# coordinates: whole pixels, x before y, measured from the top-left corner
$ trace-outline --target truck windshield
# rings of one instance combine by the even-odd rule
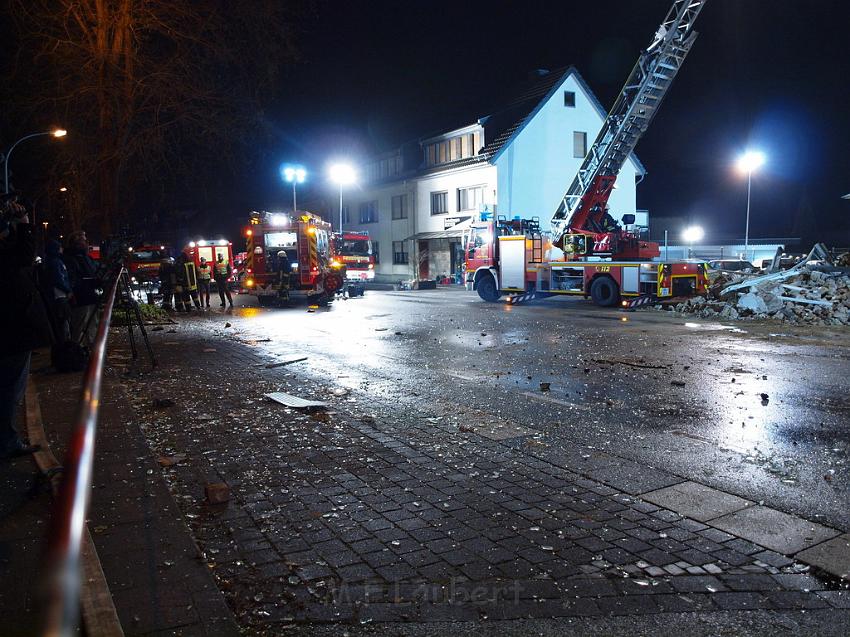
[[[371,243],[369,239],[342,239],[339,244],[339,251],[341,255],[348,256],[368,256],[372,254]]]
[[[165,256],[158,250],[136,250],[131,255],[132,260],[139,262],[160,261]]]

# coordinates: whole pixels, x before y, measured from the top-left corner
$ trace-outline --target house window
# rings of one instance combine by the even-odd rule
[[[371,241],[372,251],[372,255],[374,259],[375,264],[379,264],[380,260],[379,245],[377,241]]]
[[[408,254],[405,241],[392,241],[393,251],[393,265],[404,265],[408,264]]]
[[[575,107],[576,103],[575,98],[575,92],[569,91],[564,91],[564,107]]]
[[[401,195],[392,196],[391,202],[392,220],[405,219],[408,217],[407,208],[407,197],[406,193]]]
[[[439,192],[431,192],[431,215],[445,214],[448,213],[448,195],[447,191],[443,191]]]
[[[587,133],[583,132],[577,131],[573,133],[573,143],[574,149],[573,158],[584,158],[587,154]]]
[[[359,221],[361,224],[376,223],[378,219],[377,201],[366,202],[361,203],[359,209]]]
[[[484,186],[476,186],[457,190],[457,211],[470,210],[478,210],[483,203],[484,195]]]

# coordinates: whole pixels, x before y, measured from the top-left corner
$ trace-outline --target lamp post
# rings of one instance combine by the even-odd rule
[[[296,186],[300,183],[304,183],[306,176],[306,170],[300,166],[285,166],[282,171],[284,180],[292,184],[293,200],[293,213],[297,212],[297,205]]]
[[[36,137],[49,135],[58,138],[66,136],[68,132],[64,129],[53,129],[55,130],[29,134],[17,140],[4,155],[4,191],[7,195],[9,191],[8,169],[10,156],[17,145],[26,140]]]
[[[692,248],[693,244],[702,240],[704,236],[704,231],[702,227],[698,226],[690,226],[683,231],[681,238],[689,244],[689,249],[688,258],[692,258]]]
[[[339,223],[338,232],[342,233],[343,225],[343,186],[353,184],[356,180],[356,174],[354,168],[347,164],[333,164],[329,170],[329,176],[331,181],[339,185]]]
[[[748,151],[739,157],[737,164],[738,170],[747,174],[747,184],[748,182],[745,231],[744,252],[744,259],[748,260],[748,241],[750,212],[751,194],[751,186],[752,174],[765,163],[766,159],[764,153],[757,151]]]

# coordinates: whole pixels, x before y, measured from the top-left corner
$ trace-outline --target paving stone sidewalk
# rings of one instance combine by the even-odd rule
[[[111,369],[107,369],[101,405],[92,493],[88,524],[125,635],[238,635],[238,628],[214,581],[205,565],[184,521],[158,471],[158,467],[148,445],[133,419],[131,409],[121,389],[123,379]],[[3,495],[4,514],[0,530],[0,545],[5,556],[1,596],[5,619],[3,634],[36,635],[39,623],[38,585],[41,581],[46,532],[53,504],[45,484],[38,490],[23,491],[24,484],[35,485],[36,467],[31,457],[14,461]],[[80,391],[80,374],[56,374],[46,369],[46,355],[34,358],[34,375],[46,433],[55,456],[62,462],[72,419],[76,414]],[[120,343],[123,333],[112,333],[110,348]]]
[[[158,371],[128,381],[124,388],[133,401],[141,427],[157,454],[178,461],[162,470],[219,585],[243,627],[260,632],[296,622],[430,622],[750,610],[848,609],[849,594],[786,556],[582,476],[532,453],[526,439],[490,440],[446,424],[425,401],[395,400],[364,391],[338,397],[328,392],[335,384],[287,368],[267,369],[265,353],[253,344],[216,336],[201,320],[188,320],[174,333],[160,332],[152,335],[162,362]],[[329,412],[302,413],[268,401],[263,394],[280,390],[332,402]],[[225,481],[233,491],[230,503],[213,508],[203,502],[204,484]],[[174,406],[154,408],[154,399],[174,399]],[[835,611],[846,622],[847,610]]]

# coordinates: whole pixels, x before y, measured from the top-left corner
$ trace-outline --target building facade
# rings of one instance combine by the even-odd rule
[[[360,187],[348,192],[343,218],[344,229],[369,232],[377,255],[376,280],[388,282],[410,279],[428,280],[461,275],[463,266],[462,238],[472,221],[483,211],[510,217],[539,217],[544,231],[603,123],[606,113],[576,70],[572,66],[559,73],[539,71],[523,92],[504,107],[463,127],[420,139],[371,159],[364,168]],[[637,225],[648,226],[648,213],[636,210],[636,184],[646,172],[633,155],[620,173],[609,202],[611,214],[619,220],[624,214],[637,214]]]

